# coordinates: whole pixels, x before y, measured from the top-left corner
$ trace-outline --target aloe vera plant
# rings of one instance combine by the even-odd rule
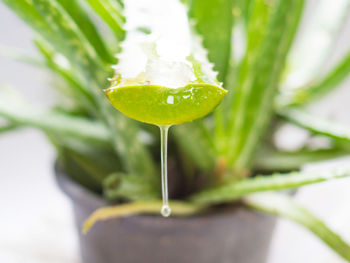
[[[62,104],[52,109],[37,108],[12,90],[0,88],[0,116],[7,122],[0,129],[1,134],[23,126],[32,126],[43,131],[56,148],[60,164],[75,181],[118,205],[97,210],[87,221],[84,230],[88,230],[96,221],[140,213],[159,213],[161,205],[160,196],[158,131],[151,126],[131,119],[114,109],[112,104],[129,116],[144,122],[165,125],[182,123],[203,117],[192,122],[174,126],[169,137],[170,144],[169,157],[176,165],[175,171],[169,171],[177,182],[172,188],[171,199],[173,214],[180,216],[190,215],[208,210],[215,204],[240,202],[248,208],[288,218],[309,229],[341,256],[350,262],[350,246],[316,217],[297,204],[289,197],[280,193],[263,193],[287,189],[293,189],[306,185],[349,176],[350,171],[347,167],[310,172],[300,170],[304,163],[328,159],[349,154],[350,128],[321,119],[307,112],[306,105],[336,88],[350,73],[350,57],[348,53],[330,72],[319,74],[321,58],[304,67],[298,66],[304,63],[300,50],[312,42],[320,27],[312,25],[309,37],[302,38],[295,44],[295,37],[305,5],[305,0],[286,1],[282,0],[193,0],[189,1],[165,0],[154,1],[82,0],[45,0],[19,1],[1,0],[36,32],[34,42],[43,57],[31,58],[8,47],[3,53],[23,62],[46,68],[63,80],[64,86],[60,89],[71,102],[68,107]],[[277,148],[271,137],[281,123],[291,122],[316,135],[326,136],[333,143],[330,149],[304,149],[289,153]],[[349,1],[339,0],[342,8],[328,16],[327,22],[332,32],[317,54],[324,56],[328,55],[334,32],[339,30],[350,5]],[[213,113],[205,116],[226,94],[225,89],[229,92]],[[196,99],[186,100],[196,90]],[[165,7],[174,11],[164,16]],[[293,77],[301,74],[302,78],[292,82]],[[322,6],[327,6],[327,1],[322,1]]]

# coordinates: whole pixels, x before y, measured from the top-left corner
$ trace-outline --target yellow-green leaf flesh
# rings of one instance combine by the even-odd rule
[[[126,115],[139,121],[157,125],[170,125],[183,123],[192,121],[199,118],[203,117],[209,113],[221,102],[227,91],[221,87],[209,84],[191,84],[178,88],[170,88],[162,86],[154,85],[124,86],[120,87],[113,87],[106,90],[106,94],[114,107]]]

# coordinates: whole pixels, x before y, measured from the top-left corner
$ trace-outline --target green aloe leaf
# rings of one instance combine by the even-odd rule
[[[298,170],[304,165],[308,163],[315,162],[323,161],[331,159],[348,155],[350,152],[343,149],[338,149],[333,149],[307,150],[295,152],[281,152],[270,150],[263,149],[262,151],[259,151],[254,162],[254,166],[256,170],[271,171],[283,171]]]
[[[245,197],[244,202],[248,207],[266,213],[289,219],[311,231],[333,250],[346,260],[350,262],[350,245],[345,242],[339,235],[335,233],[323,222],[297,203],[290,197],[280,194],[257,194]]]
[[[67,12],[74,21],[90,43],[94,48],[99,56],[107,63],[111,63],[115,62],[115,58],[109,51],[106,47],[98,31],[93,22],[90,18],[86,10],[82,7],[81,1],[77,0],[57,0]],[[95,2],[100,2],[99,0]]]
[[[327,119],[320,118],[308,113],[303,110],[296,108],[289,108],[283,109],[278,111],[279,115],[285,118],[295,124],[299,126],[307,129],[315,133],[344,141],[349,143],[350,139],[350,128],[346,126],[326,120]]]
[[[286,102],[282,101],[283,105],[287,103],[290,105],[294,105],[307,103],[315,100],[323,96],[336,88],[350,76],[350,51],[325,77],[319,80],[315,80],[303,87],[297,89],[293,94],[293,98],[288,98],[290,99],[285,98]],[[281,100],[284,98],[282,96]]]
[[[97,1],[93,0],[86,0],[95,11],[109,26],[114,33],[117,39],[119,40],[123,39],[125,34],[124,27],[124,18],[122,14],[122,8],[118,2],[119,1],[107,0],[101,0]]]
[[[0,92],[0,115],[6,119],[17,124],[30,126],[38,128],[50,133],[77,138],[89,141],[93,141],[103,143],[108,143],[111,135],[104,125],[98,122],[89,120],[79,117],[75,117],[53,111],[47,111],[41,110],[27,103],[12,93],[2,89]]]
[[[257,0],[236,0],[234,4],[236,9],[233,11],[238,13],[237,16],[239,16],[243,18],[246,25],[247,24],[249,23],[249,21],[251,13],[254,3]]]
[[[176,126],[172,129],[176,138],[176,140],[179,145],[184,152],[187,158],[188,158],[200,168],[205,171],[211,171],[215,169],[216,163],[216,156],[215,147],[212,145],[210,136],[203,126],[204,125],[203,120],[198,120],[194,122]]]
[[[76,150],[81,142],[73,142],[71,146],[67,143],[72,140],[61,139],[63,138],[59,136],[50,136],[53,140],[54,144],[58,147],[63,147],[63,149],[59,149],[60,155],[65,162],[72,162],[80,168],[79,172],[72,170],[68,165],[68,172],[71,177],[79,182],[84,182],[86,176],[90,179],[98,190],[101,190],[101,186],[105,178],[110,174],[121,169],[119,161],[113,153],[113,151],[106,150],[102,148],[95,145],[94,148],[95,152],[81,152],[78,148],[78,151]],[[69,158],[70,160],[65,160],[65,158]]]
[[[334,45],[346,21],[350,8],[350,2],[347,0],[337,0],[335,1],[321,0],[316,3],[312,14],[306,18],[303,27],[302,37],[299,38],[293,46],[288,56],[288,66],[286,69],[286,79],[283,83],[282,92],[286,91],[286,96],[291,93],[293,95],[290,103],[301,103],[302,95],[309,86],[319,82],[319,77],[324,75],[324,66],[332,55],[334,50]]]
[[[121,162],[117,157],[114,151],[112,144],[103,144],[90,141],[88,143],[80,138],[69,137],[64,135],[49,133],[45,133],[56,148],[59,158],[58,157],[60,166],[73,180],[87,188],[101,194],[103,181],[109,174],[122,170]]]
[[[238,173],[242,173],[248,167],[255,149],[271,118],[272,114],[272,101],[277,92],[277,88],[281,75],[287,53],[294,38],[295,32],[298,25],[304,4],[304,0],[290,1],[279,0],[272,3],[272,7],[261,13],[257,11],[258,13],[258,18],[254,19],[254,8],[250,19],[248,27],[248,45],[246,57],[239,74],[239,83],[233,95],[233,106],[231,114],[232,117],[230,121],[233,125],[228,128],[229,143],[227,145],[227,151],[228,161]],[[259,3],[258,1],[255,8],[265,8],[266,3]],[[257,32],[257,38],[249,32]],[[264,21],[266,21],[266,30],[264,27]],[[263,27],[258,31],[255,29]]]
[[[41,34],[45,39],[51,39],[53,43],[57,43],[57,46],[59,46],[63,43],[60,42],[59,36],[55,34],[51,27],[45,20],[37,10],[34,5],[33,1],[29,0],[18,1],[6,0],[0,0],[7,6],[23,20],[37,32]]]
[[[115,68],[115,75],[111,82],[111,86],[106,92],[113,106],[128,116],[137,120],[158,125],[166,125],[184,123],[205,116],[214,109],[221,100],[226,92],[216,80],[216,73],[212,70],[212,66],[209,62],[197,36],[190,30],[191,26],[185,14],[186,10],[182,4],[175,2],[171,3],[173,19],[156,15],[161,7],[168,8],[166,3],[159,1],[159,5],[150,6],[143,2],[136,3],[128,0],[124,8],[135,15],[128,17],[126,26],[129,30],[122,45],[122,52],[118,55],[119,61]],[[147,31],[139,29],[147,27]],[[142,10],[142,14],[136,14]],[[176,56],[172,53],[176,50]]]
[[[42,0],[28,1],[17,1],[1,0],[10,8],[40,35],[58,51],[68,58],[71,64],[89,76],[90,74],[85,71],[89,69],[95,76],[96,72],[96,68],[100,63],[94,50],[84,36],[84,35],[65,11],[56,1],[46,1]]]
[[[59,36],[62,44],[58,45],[50,38],[43,38],[59,51],[63,50],[63,53],[71,65],[81,74],[82,78],[79,80],[83,82],[83,85],[90,85],[92,79],[102,85],[106,83],[106,79],[109,73],[104,67],[95,50],[91,45],[81,30],[75,22],[64,9],[64,8],[55,1],[33,0],[34,6],[42,16],[47,23],[51,28],[55,36]]]
[[[112,137],[115,148],[126,170],[133,174],[143,175],[150,178],[150,184],[155,185],[156,179],[155,166],[147,149],[143,146],[138,138],[138,127],[128,119],[114,111],[102,91],[107,83],[107,77],[109,73],[99,59],[96,53],[74,21],[70,17],[66,11],[54,1],[34,0],[35,6],[55,31],[56,35],[59,35],[65,42],[66,52],[65,54],[71,64],[76,66],[75,68],[82,77],[80,80],[82,85],[87,86],[97,104],[104,122],[111,130]]]
[[[0,45],[0,56],[2,56],[8,58],[31,65],[42,68],[45,67],[45,63],[39,58],[34,57],[36,56],[32,56],[28,55],[25,51],[11,47]]]
[[[233,6],[235,1],[227,0],[222,1],[216,0],[194,0],[192,1],[188,1],[189,13],[189,17],[194,20],[195,25],[194,27],[201,36],[203,46],[207,49],[209,61],[214,62],[214,68],[218,73],[218,80],[224,81],[228,70],[232,51],[232,33],[234,22]],[[215,113],[216,126],[219,133],[223,129],[221,108],[220,107],[214,111]],[[195,145],[191,146],[193,142],[189,144],[185,149],[193,148],[197,147]],[[196,135],[188,131],[188,136],[192,137]],[[210,148],[202,148],[202,150],[209,152]],[[213,161],[210,161],[207,166],[212,166]],[[195,159],[200,160],[196,158],[206,154],[196,155]],[[193,149],[192,152],[197,152],[199,153],[199,149],[197,151]]]
[[[83,233],[87,233],[90,229],[96,222],[110,219],[123,217],[142,213],[151,214],[158,214],[162,206],[162,202],[157,200],[153,201],[147,201],[124,204],[108,207],[102,208],[95,211],[85,222],[83,228]],[[171,201],[170,205],[172,209],[172,215],[185,216],[195,214],[203,210],[203,206],[195,205],[189,203],[176,201]]]
[[[59,167],[64,167],[64,172],[68,174],[73,181],[86,188],[93,192],[97,193],[101,192],[101,185],[91,175],[86,173],[86,170],[81,167],[77,162],[70,157],[69,152],[64,149],[61,147],[56,147],[57,151],[58,159],[58,163]]]
[[[195,26],[198,32],[203,38],[203,45],[208,51],[208,57],[210,61],[214,63],[214,69],[219,72],[218,77],[220,81],[224,80],[226,75],[231,55],[231,40],[233,25],[233,5],[234,1],[230,0],[192,0],[189,9],[189,14],[195,21]]]
[[[0,125],[0,134],[5,133],[9,131],[13,131],[15,129],[19,128],[19,125],[18,125],[11,123],[5,123],[7,124]]]
[[[73,98],[75,103],[83,108],[92,115],[97,115],[98,108],[94,99],[90,91],[85,86],[80,83],[79,78],[71,68],[65,58],[63,57],[51,47],[44,39],[39,38],[35,40],[35,43],[41,53],[45,58],[47,66],[55,73],[63,78],[67,82],[69,89],[69,91],[67,95],[71,98]]]
[[[267,25],[270,12],[271,14],[272,5],[268,4],[263,0],[249,1],[243,0],[239,0],[235,2],[234,12],[236,17],[235,27],[233,33],[237,35],[237,29],[240,25],[243,36],[240,36],[240,43],[236,45],[241,45],[244,52],[242,61],[230,63],[226,80],[227,89],[231,89],[234,91],[227,100],[227,110],[232,110],[234,96],[243,96],[243,90],[236,87],[238,84],[242,83],[244,79],[247,75],[255,60],[267,29]],[[234,34],[233,43],[231,44],[235,45],[238,40]],[[234,46],[233,45],[233,51],[237,48]],[[229,116],[230,121],[233,116]]]
[[[137,201],[152,200],[159,199],[160,195],[159,191],[155,191],[145,178],[135,175],[127,174],[120,172],[114,172],[104,179],[103,184],[103,193],[107,200],[115,201],[118,200],[126,200]]]
[[[220,84],[216,79],[216,75],[206,57],[206,53],[201,45],[198,37],[192,30],[186,15],[186,10],[182,4],[175,1],[169,7],[167,2],[159,1],[159,4],[150,6],[143,2],[127,1],[125,5],[126,14],[133,12],[134,16],[126,17],[128,32],[122,44],[122,50],[118,57],[118,63],[115,67],[115,75],[111,82],[111,89],[107,90],[107,94],[116,108],[136,119],[157,124],[179,123],[203,116],[213,109],[225,93]],[[172,8],[172,14],[170,18],[156,15],[163,9]],[[193,137],[190,129],[187,137]],[[178,101],[179,95],[183,96],[182,101]],[[138,17],[136,13],[143,10]],[[193,93],[197,93],[196,97],[192,97]],[[200,100],[207,97],[205,102]],[[162,36],[159,38],[154,36]]]
[[[263,39],[266,31],[268,19],[272,6],[266,4],[265,0],[258,0],[252,2],[250,9],[251,14],[250,17],[249,22],[246,22],[245,36],[247,41],[245,49],[245,54],[242,62],[239,68],[234,64],[230,65],[229,71],[226,80],[228,85],[231,85],[227,88],[233,90],[233,92],[229,93],[226,100],[225,111],[235,112],[239,110],[238,109],[239,104],[234,102],[241,100],[245,94],[245,89],[241,86],[244,80],[248,75],[250,69],[254,63],[259,52],[259,48],[262,44]],[[232,115],[227,114],[229,123],[232,123],[233,119]]]
[[[350,169],[340,169],[330,169],[321,171],[299,172],[294,172],[282,174],[277,173],[270,176],[259,176],[247,179],[242,179],[231,183],[227,183],[218,187],[202,191],[189,197],[191,202],[203,204],[215,204],[225,202],[233,201],[250,194],[259,192],[297,188],[304,185],[312,184],[326,181],[331,179],[342,178],[350,176]]]
[[[96,54],[74,22],[60,5],[54,1],[10,1],[4,0],[3,2],[7,5],[30,26],[51,46],[55,49],[55,53],[60,55],[65,62],[65,71],[61,71],[60,73],[64,74],[66,78],[74,79],[76,83],[80,82],[80,86],[84,86],[89,87],[91,82],[89,80],[92,76],[101,71],[96,69],[96,62],[91,59],[91,57],[96,57]],[[103,82],[106,82],[107,73],[100,77],[100,79],[104,78]],[[68,75],[75,74],[74,78]]]

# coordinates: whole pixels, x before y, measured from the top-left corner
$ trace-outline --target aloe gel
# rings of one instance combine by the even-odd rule
[[[170,127],[171,126],[159,126],[160,130],[161,146],[161,176],[162,194],[163,204],[161,210],[161,212],[162,216],[166,217],[170,216],[171,212],[171,208],[169,207],[168,200],[168,183],[167,178],[168,180],[167,173],[167,155],[168,135],[168,131]]]
[[[129,117],[139,121],[159,126],[161,136],[161,171],[163,206],[160,213],[167,218],[171,212],[168,201],[167,164],[167,144],[168,130],[171,125],[179,124],[192,121],[205,116],[213,110],[221,101],[227,92],[216,79],[217,73],[212,70],[213,65],[207,60],[207,52],[201,45],[200,39],[195,33],[186,15],[187,11],[184,5],[176,0],[145,0],[139,1],[125,0],[125,10],[127,33],[126,37],[121,46],[121,51],[118,55],[118,64],[114,66],[115,74],[111,81],[110,87],[105,91],[107,96],[114,107]],[[165,14],[163,10],[172,10]]]
[[[191,84],[184,87],[174,88],[169,88],[161,86],[149,85],[129,87],[123,87],[111,88],[106,91],[107,95],[113,106],[126,115],[134,119],[151,124],[162,125],[171,125],[185,123],[205,116],[212,111],[215,106],[222,100],[227,91],[222,88],[211,85],[199,84]]]

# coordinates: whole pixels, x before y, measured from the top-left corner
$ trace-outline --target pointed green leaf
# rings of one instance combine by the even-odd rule
[[[227,145],[227,152],[229,164],[240,173],[248,168],[252,159],[252,155],[262,136],[272,115],[272,103],[277,91],[277,86],[279,82],[286,56],[296,31],[304,5],[304,0],[289,1],[280,0],[271,2],[271,10],[267,12],[267,16],[266,29],[258,34],[260,41],[256,41],[255,37],[248,32],[248,46],[246,57],[246,62],[243,63],[239,78],[239,83],[233,95],[233,111],[230,113],[232,126],[228,128],[229,143]],[[260,23],[265,24],[258,20],[254,20],[254,10],[249,23],[256,23],[255,27],[260,27]],[[250,49],[254,50],[252,54],[248,53]],[[254,28],[252,24],[248,26],[248,31],[250,27]],[[253,48],[248,48],[251,44]]]
[[[33,0],[35,6],[50,25],[56,34],[65,40],[66,57],[78,72],[80,76],[81,85],[87,86],[98,106],[101,113],[101,117],[108,127],[110,128],[115,148],[126,170],[131,173],[147,176],[154,179],[149,182],[155,186],[156,178],[155,167],[149,152],[141,143],[138,138],[138,128],[128,119],[114,111],[102,91],[107,83],[107,78],[109,71],[104,68],[96,53],[74,21],[70,17],[64,9],[54,1],[38,0]]]
[[[189,14],[195,21],[195,26],[198,32],[203,38],[203,44],[206,49],[207,47],[209,60],[214,63],[214,69],[219,72],[218,78],[220,81],[224,81],[226,74],[231,54],[231,40],[233,25],[233,0],[192,0],[189,9]]]
[[[152,186],[148,183],[147,178],[134,175],[118,172],[109,175],[103,182],[103,193],[105,197],[109,200],[113,201],[120,200],[140,201],[149,200],[154,200],[160,198],[160,192],[155,190]]]
[[[273,171],[284,171],[297,170],[307,163],[323,161],[335,158],[344,156],[349,155],[349,151],[341,149],[332,149],[310,150],[304,150],[296,152],[278,152],[270,150],[266,150],[259,151],[254,162],[254,166],[256,170]]]
[[[145,2],[139,2],[127,1],[125,6],[126,12],[134,15],[127,16],[127,22],[126,26],[129,30],[122,44],[122,52],[118,55],[119,61],[115,67],[115,75],[111,82],[111,87],[106,92],[113,106],[128,116],[137,120],[158,125],[166,125],[184,123],[205,116],[221,101],[226,92],[215,78],[216,74],[212,69],[212,65],[208,62],[205,52],[200,45],[198,37],[190,30],[191,26],[185,14],[186,8],[180,3],[169,1],[169,3],[160,1],[156,4],[150,6]],[[172,8],[172,14],[170,18],[157,15],[160,8]],[[139,29],[147,27],[147,31]]]
[[[268,194],[257,194],[245,197],[244,202],[247,206],[256,210],[266,213],[289,219],[306,228],[317,236],[335,252],[345,259],[350,262],[350,245],[345,242],[340,236],[327,227],[327,225],[308,211],[303,207],[294,202],[292,198],[279,194]]]
[[[88,112],[93,116],[97,116],[98,107],[91,93],[86,86],[81,84],[78,77],[76,72],[73,70],[71,68],[65,57],[56,52],[50,45],[50,44],[40,38],[39,38],[34,41],[39,50],[45,58],[47,66],[55,73],[62,77],[67,83],[69,88],[68,96],[73,99],[76,104],[80,106]]]
[[[190,159],[193,162],[204,171],[210,171],[214,170],[216,163],[215,149],[211,142],[210,134],[206,136],[206,131],[203,131],[202,125],[206,125],[204,123],[200,124],[204,120],[198,120],[194,122],[176,126],[172,129],[179,145],[186,155],[186,158]]]
[[[14,96],[3,90],[0,90],[0,116],[2,116],[6,119],[20,125],[27,125],[41,129],[47,132],[64,136],[69,136],[81,139],[90,140],[107,144],[110,139],[110,134],[106,127],[100,123],[95,121],[90,121],[80,117],[75,117],[55,112],[56,111],[47,111],[41,110],[27,103],[19,98],[14,98]]]
[[[323,0],[315,2],[313,13],[304,18],[302,35],[292,48],[288,57],[288,66],[286,69],[286,79],[283,83],[282,92],[291,93],[296,96],[293,100],[303,99],[297,94],[302,94],[304,89],[319,82],[319,78],[324,75],[325,64],[328,64],[330,58],[333,54],[335,43],[344,26],[348,16],[350,8],[350,4],[349,0],[335,0],[333,1]]]
[[[350,127],[335,123],[318,117],[308,113],[303,110],[296,108],[289,108],[283,109],[278,111],[279,115],[283,117],[297,125],[307,129],[317,134],[324,135],[333,138],[348,142],[350,142]]]
[[[239,16],[243,18],[245,23],[248,24],[249,24],[249,20],[251,15],[251,13],[254,3],[257,0],[235,0],[234,6],[235,8],[234,12],[238,12],[240,13],[236,15]]]
[[[61,6],[55,1],[33,0],[15,1],[1,0],[10,8],[40,35],[48,42],[59,52],[66,56],[71,64],[89,76],[97,73],[96,66],[99,67],[99,63],[96,54],[78,27]],[[86,73],[87,69],[91,71],[90,73]]]
[[[0,125],[0,134],[5,133],[9,131],[11,131],[18,128],[20,126],[12,123],[10,123],[8,124]]]
[[[59,134],[45,133],[56,148],[59,158],[59,165],[64,171],[68,175],[75,181],[85,187],[98,193],[101,193],[103,180],[111,173],[122,170],[121,164],[114,151],[112,144],[102,144],[91,141],[87,142],[78,138],[74,138],[63,135],[62,137]]]
[[[225,202],[233,201],[250,194],[258,192],[278,190],[298,188],[305,185],[322,182],[328,180],[350,176],[350,170],[345,168],[340,168],[338,169],[329,169],[321,171],[299,172],[294,172],[282,174],[277,173],[270,176],[259,176],[241,180],[231,183],[227,183],[218,187],[202,191],[191,196],[190,199],[193,202],[203,204],[215,204]]]
[[[197,35],[192,31],[186,15],[186,10],[182,4],[175,1],[157,1],[157,4],[149,5],[142,1],[125,1],[125,10],[128,32],[122,44],[122,51],[118,56],[118,64],[114,67],[115,75],[111,82],[113,92],[110,97],[115,106],[120,107],[115,102],[129,105],[134,102],[131,106],[124,105],[123,111],[134,118],[145,121],[164,124],[166,122],[150,119],[166,112],[167,118],[171,117],[173,122],[189,121],[209,112],[219,101],[217,95],[213,104],[208,97],[210,109],[206,108],[204,113],[200,107],[194,108],[193,102],[188,104],[175,109],[181,114],[180,119],[175,120],[172,110],[165,109],[170,107],[172,103],[177,103],[177,99],[171,93],[183,92],[178,87],[208,87],[220,92],[224,93],[216,79],[216,75],[206,57],[205,51],[201,46]],[[114,98],[114,93],[128,92],[129,101],[122,98]],[[159,16],[159,10],[172,9],[171,16]],[[157,107],[149,107],[149,99],[156,101]],[[196,96],[195,101],[198,102],[203,94],[202,92],[200,96]],[[148,114],[147,118],[140,118],[140,114]],[[185,98],[190,99],[192,94],[184,94]],[[190,116],[192,110],[195,116]],[[143,104],[135,107],[137,103]],[[147,94],[145,91],[153,91]],[[163,102],[170,105],[162,105]],[[155,90],[154,86],[159,86]],[[187,134],[191,138],[191,133]],[[154,96],[157,92],[159,95]],[[190,108],[186,109],[189,104]],[[131,115],[130,111],[134,111]]]
[[[307,103],[315,100],[323,96],[336,88],[350,76],[350,51],[325,77],[319,80],[314,81],[310,83],[303,87],[297,89],[293,94],[292,98],[285,98],[281,97],[281,103],[285,104],[294,105]]]
[[[52,29],[55,35],[60,37],[61,45],[58,45],[52,41],[52,39],[44,37],[49,43],[59,51],[63,50],[63,53],[71,65],[77,70],[78,70],[82,77],[80,80],[85,85],[90,85],[92,79],[103,85],[106,81],[109,72],[105,70],[103,65],[96,52],[84,35],[78,26],[65,10],[55,1],[37,0],[33,0],[35,7]]]
[[[57,0],[67,12],[74,21],[90,43],[94,48],[99,56],[106,62],[111,63],[115,62],[115,58],[113,56],[110,52],[106,47],[98,31],[93,22],[79,0]],[[95,1],[98,2],[100,1]]]
[[[111,29],[114,33],[116,37],[116,38],[120,40],[124,38],[125,33],[124,28],[124,18],[122,14],[122,8],[119,4],[118,1],[108,0],[101,0],[97,1],[93,0],[86,0],[99,16],[109,25]]]
[[[249,71],[254,64],[267,29],[269,15],[271,12],[272,6],[268,4],[263,0],[250,1],[244,0],[237,0],[235,8],[236,13],[245,12],[246,17],[250,13],[249,17],[241,27],[241,31],[243,31],[244,36],[241,36],[239,40],[241,41],[240,45],[244,45],[244,50],[245,52],[244,57],[240,64],[230,63],[227,76],[225,80],[226,88],[233,91],[228,94],[227,98],[224,102],[224,115],[230,124],[233,120],[233,115],[225,114],[226,111],[233,112],[238,111],[239,104],[234,101],[244,100],[243,99],[245,95],[245,89],[241,86],[244,80],[248,75]],[[240,20],[236,22],[234,30],[242,23],[241,18],[242,14],[238,14],[236,19],[240,19]],[[245,11],[243,9],[244,6],[249,3],[249,8],[245,6]],[[233,33],[238,34],[235,30]],[[233,49],[237,49],[234,45]],[[234,39],[234,43],[235,45],[235,37]]]
[[[54,32],[50,26],[36,9],[32,0],[15,1],[11,0],[0,0],[7,6],[23,20],[37,32],[47,39],[50,39],[59,46],[60,44],[59,36],[54,34]]]
[[[112,152],[107,152],[111,156],[107,156],[104,151],[95,146],[95,154],[87,153],[79,153],[74,150],[76,144],[72,146],[64,147],[64,154],[73,161],[75,165],[79,166],[82,170],[77,174],[69,174],[69,176],[78,177],[88,177],[93,180],[94,184],[100,189],[103,181],[107,176],[113,172],[120,170],[120,165],[118,160]],[[58,145],[66,144],[68,140],[63,140],[58,136],[55,144]]]
[[[16,61],[22,62],[25,63],[38,67],[45,67],[45,63],[39,58],[34,57],[36,56],[31,56],[26,53],[28,52],[11,47],[0,45],[0,56],[1,56],[12,59]]]

